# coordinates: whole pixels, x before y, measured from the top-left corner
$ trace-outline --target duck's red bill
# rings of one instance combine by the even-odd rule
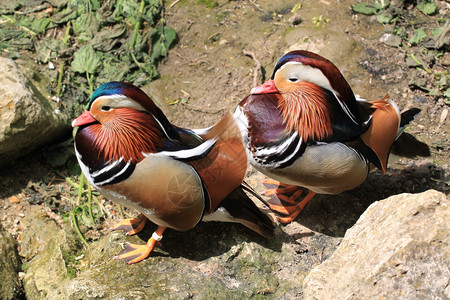
[[[75,127],[88,124],[93,123],[97,121],[89,111],[86,111],[84,112],[74,120],[72,122],[72,127]]]
[[[279,91],[275,85],[275,84],[274,80],[268,80],[268,81],[256,87],[251,90],[251,94],[257,94],[274,93],[278,93]]]

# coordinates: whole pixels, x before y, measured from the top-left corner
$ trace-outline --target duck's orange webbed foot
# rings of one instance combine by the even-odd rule
[[[157,230],[152,234],[152,236],[145,245],[135,245],[137,244],[126,243],[125,247],[118,255],[113,258],[116,259],[121,259],[129,264],[133,264],[141,261],[148,257],[153,250],[156,245],[160,245],[160,240],[162,239],[162,235],[166,227],[158,226]]]
[[[272,197],[267,201],[267,204],[271,210],[275,212],[287,216],[283,217],[276,216],[281,223],[288,223],[294,220],[299,214],[315,195],[315,192],[309,191],[305,198],[300,200],[300,196],[301,196],[303,192],[303,188],[297,186],[285,184],[275,180],[271,179],[263,180],[263,183],[267,189],[263,194],[263,195]]]
[[[309,192],[305,198],[299,202],[298,202],[296,206],[290,207],[288,216],[284,217],[281,217],[277,216],[278,221],[285,224],[290,222],[294,220],[317,193],[310,191]]]
[[[263,181],[263,183],[267,190],[262,193],[262,195],[267,196],[272,196],[283,195],[284,197],[283,201],[289,202],[291,204],[296,204],[296,202],[294,198],[291,202],[292,197],[291,193],[292,194],[302,189],[298,186],[285,184],[273,179],[267,179]],[[285,194],[291,195],[289,197],[285,196]]]
[[[135,218],[125,219],[116,224],[115,226],[110,229],[114,231],[117,230],[122,230],[126,232],[127,233],[125,234],[130,236],[139,233],[144,228],[147,221],[147,219],[144,214],[140,214],[139,216]]]
[[[293,213],[296,209],[298,203],[298,199],[301,195],[303,190],[301,187],[292,185],[284,184],[278,181],[271,179],[267,179],[263,181],[263,183],[267,189],[262,195],[271,197],[267,202],[267,203],[272,210],[285,215],[289,215]]]

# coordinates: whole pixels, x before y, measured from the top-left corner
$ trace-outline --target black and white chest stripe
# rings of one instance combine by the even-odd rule
[[[76,156],[78,160],[80,166],[83,172],[90,183],[95,187],[99,187],[118,183],[122,181],[127,179],[133,172],[136,166],[136,164],[130,161],[126,162],[123,159],[123,157],[118,160],[111,162],[107,162],[100,167],[90,167],[83,162],[83,159],[75,147]]]
[[[289,166],[295,162],[303,153],[306,147],[306,144],[302,142],[302,138],[298,136],[298,132],[293,132],[292,134],[288,135],[285,139],[271,145],[267,145],[259,147],[249,148],[249,150],[252,154],[253,159],[256,164],[261,167],[266,168],[284,168]]]
[[[233,116],[240,130],[243,141],[246,146],[247,155],[251,164],[262,168],[283,168],[292,164],[296,159],[302,155],[305,150],[306,146],[301,137],[299,137],[297,131],[285,136],[286,137],[271,144],[267,144],[263,146],[253,146],[248,129],[249,125],[247,117],[240,107],[238,105]]]

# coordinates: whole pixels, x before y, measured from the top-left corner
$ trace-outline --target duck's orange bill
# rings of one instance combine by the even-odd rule
[[[97,121],[89,111],[86,111],[84,112],[74,120],[72,122],[72,127],[75,127],[83,125],[92,123]]]
[[[251,90],[251,94],[256,94],[275,93],[279,93],[279,91],[275,85],[275,83],[273,79],[269,80],[264,83],[263,84],[256,87]]]

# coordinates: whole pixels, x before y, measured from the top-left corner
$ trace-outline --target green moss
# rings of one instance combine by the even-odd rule
[[[205,5],[209,8],[213,8],[217,6],[219,4],[214,0],[198,0],[199,2],[200,3]]]
[[[216,19],[217,22],[221,22],[223,19],[224,18],[224,14],[217,14],[215,19]]]
[[[62,249],[62,253],[64,261],[67,271],[67,277],[71,279],[76,278],[77,276],[79,261],[76,259],[77,255],[67,251],[63,250]]]
[[[29,267],[28,263],[23,263],[21,266],[21,270],[25,272]]]
[[[295,29],[295,27],[290,27],[288,28],[284,31],[283,36],[285,36],[289,33]]]

